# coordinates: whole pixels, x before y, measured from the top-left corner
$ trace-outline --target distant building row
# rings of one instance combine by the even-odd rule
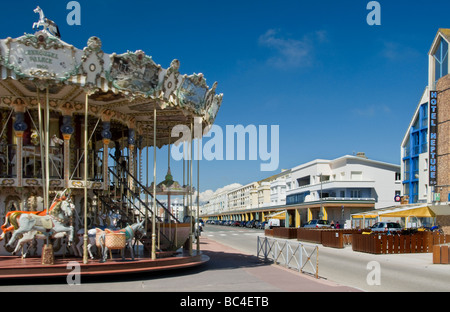
[[[305,224],[308,220],[321,218],[343,222],[348,219],[351,213],[363,211],[368,209],[381,208],[400,204],[394,200],[401,194],[400,166],[383,162],[370,160],[362,153],[355,156],[348,155],[332,160],[325,160],[319,159],[306,163],[259,181],[228,191],[217,194],[201,207],[201,215],[205,217],[238,219],[244,216],[261,220],[271,212],[288,210],[286,218],[291,226]]]

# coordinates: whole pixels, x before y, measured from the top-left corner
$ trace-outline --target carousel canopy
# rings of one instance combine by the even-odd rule
[[[217,82],[210,88],[202,74],[183,75],[179,73],[180,62],[174,59],[167,69],[161,67],[142,51],[130,52],[122,54],[107,54],[103,52],[101,40],[95,36],[89,39],[85,48],[80,50],[44,30],[33,34],[26,34],[16,39],[8,38],[0,41],[0,107],[21,107],[36,109],[39,101],[44,106],[44,99],[48,89],[50,110],[59,111],[63,115],[70,115],[74,113],[84,113],[86,94],[89,94],[89,116],[96,116],[105,122],[112,121],[120,122],[135,130],[137,136],[141,135],[151,140],[142,140],[144,145],[148,142],[153,146],[154,108],[157,112],[157,146],[160,147],[176,139],[169,137],[171,129],[177,125],[190,125],[194,118],[200,117],[204,127],[213,124],[221,104],[223,95],[215,93]]]

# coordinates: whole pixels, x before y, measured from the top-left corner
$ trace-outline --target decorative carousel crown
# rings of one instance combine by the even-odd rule
[[[62,99],[77,93],[77,89],[89,94],[93,113],[100,112],[116,118],[123,116],[130,122],[147,129],[152,128],[151,124],[144,119],[152,114],[155,107],[160,111],[168,110],[161,115],[172,123],[177,121],[186,124],[195,117],[200,117],[205,125],[213,124],[223,99],[223,94],[216,94],[217,82],[210,88],[202,74],[183,75],[179,73],[180,62],[174,59],[166,70],[155,63],[152,58],[140,50],[119,55],[115,53],[107,54],[102,51],[102,41],[96,37],[89,38],[86,47],[81,50],[61,40],[56,28],[50,31],[51,20],[45,19],[44,29],[32,34],[25,34],[17,39],[7,38],[0,41],[0,80],[11,80],[22,92],[20,99],[30,103],[36,102],[36,91],[50,88],[50,94],[56,103],[53,108],[63,110],[70,106],[75,106],[75,112],[82,101],[83,96],[71,97],[72,102],[61,103]],[[18,97],[16,93],[0,94],[0,105],[13,100],[12,97]],[[8,97],[11,99],[2,102],[1,97]],[[167,144],[167,140],[163,140],[159,145]],[[171,120],[169,114],[174,116]]]

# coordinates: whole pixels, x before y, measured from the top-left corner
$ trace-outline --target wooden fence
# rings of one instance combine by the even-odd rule
[[[383,233],[377,234],[362,234],[362,230],[348,229],[315,229],[293,228],[276,227],[270,230],[265,230],[265,235],[278,238],[293,239],[319,244],[321,244],[326,247],[343,248],[347,245],[352,245],[352,249],[355,251],[377,254],[414,253],[433,253],[433,245],[438,245],[450,243],[450,235],[445,235],[437,233],[425,232],[418,232],[414,234],[405,234],[387,235]]]
[[[342,248],[346,245],[350,245],[352,241],[352,235],[356,233],[362,233],[358,230],[348,229],[309,229],[299,228],[297,232],[297,240],[311,242],[321,244],[327,247]]]
[[[280,238],[293,239],[297,237],[297,228],[291,228],[279,227],[275,227],[272,229],[273,233],[273,237],[278,238]]]
[[[367,234],[354,234],[352,238],[352,250],[357,251],[375,254],[386,254],[409,253],[432,253],[434,245],[450,242],[450,235],[444,235],[436,233],[426,232],[418,232],[418,233],[406,235]]]
[[[450,264],[450,250],[449,245],[434,245],[433,248],[433,264]]]

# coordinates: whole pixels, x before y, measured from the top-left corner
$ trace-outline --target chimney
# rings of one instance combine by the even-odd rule
[[[365,154],[364,152],[358,152],[356,155],[356,156],[361,158],[368,159],[368,158]]]

